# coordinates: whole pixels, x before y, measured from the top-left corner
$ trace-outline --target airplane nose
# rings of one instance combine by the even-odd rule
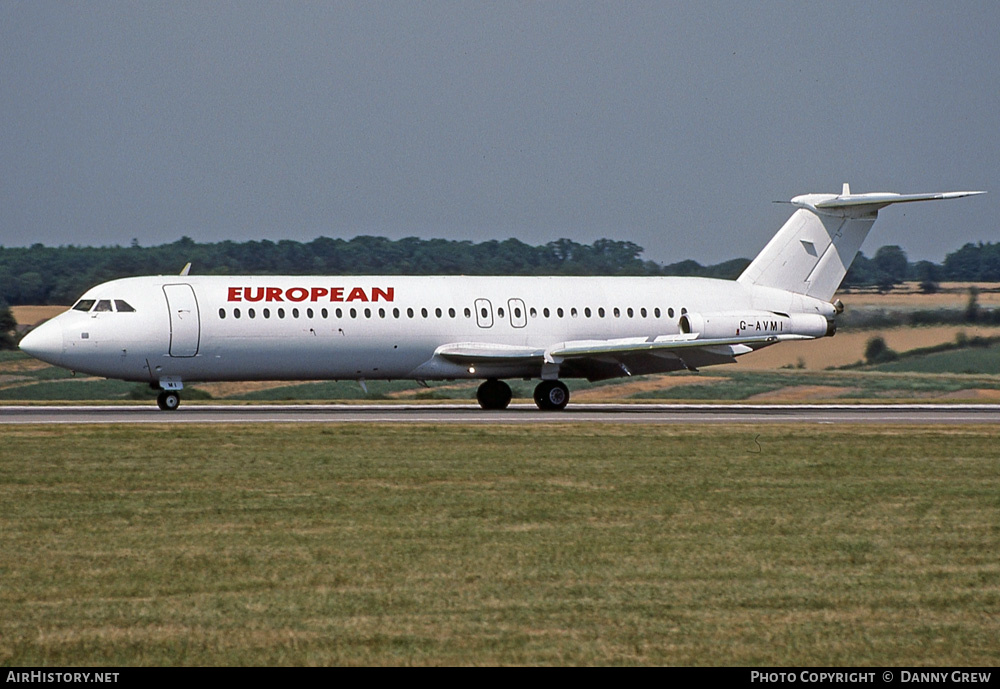
[[[63,334],[60,326],[54,323],[44,323],[31,331],[20,341],[19,348],[33,357],[54,365],[60,365],[64,352]]]

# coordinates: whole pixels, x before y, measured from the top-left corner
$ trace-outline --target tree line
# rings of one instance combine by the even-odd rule
[[[185,236],[173,243],[143,248],[134,241],[130,247],[49,247],[39,244],[26,248],[0,248],[0,304],[71,304],[92,285],[120,277],[153,274],[177,274],[186,262],[192,262],[196,274],[379,274],[554,275],[664,275],[736,278],[750,262],[744,257],[706,266],[691,260],[662,265],[642,258],[643,248],[633,242],[603,239],[585,245],[565,238],[535,247],[515,239],[480,242],[410,238],[395,240],[372,236],[360,236],[349,240],[321,237],[307,243],[292,240],[201,243]],[[860,252],[843,283],[848,287],[873,286],[888,289],[902,281],[917,280],[926,291],[933,291],[939,281],[1000,281],[1000,244],[968,244],[946,256],[941,265],[926,261],[911,263],[899,246],[882,246],[870,259]]]

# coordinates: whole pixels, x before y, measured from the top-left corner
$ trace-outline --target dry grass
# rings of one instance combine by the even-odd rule
[[[17,323],[21,324],[36,325],[41,322],[52,318],[69,309],[69,306],[27,306],[14,306],[10,308]]]
[[[707,385],[721,380],[701,376],[682,374],[671,374],[652,378],[608,384],[593,388],[573,392],[573,402],[615,399],[622,399],[638,393],[653,391],[688,385]]]
[[[924,327],[910,327],[837,333],[834,337],[808,341],[783,343],[740,357],[738,365],[741,369],[754,370],[772,370],[784,367],[795,367],[802,363],[807,370],[817,370],[848,365],[864,359],[864,349],[870,338],[877,336],[883,337],[890,348],[899,351],[903,351],[945,343],[954,342],[957,334],[963,331],[969,337],[1000,337],[1000,327],[952,326],[928,326]]]
[[[842,399],[858,392],[857,388],[819,385],[796,385],[761,393],[748,397],[747,402],[771,402],[796,403],[816,400],[833,399]]]
[[[836,294],[848,307],[881,307],[893,309],[963,308],[967,302],[970,288],[974,287],[979,290],[977,300],[982,305],[992,307],[1000,307],[1000,286],[996,283],[941,283],[941,289],[935,294],[920,294],[918,283],[906,283],[883,295],[875,290],[854,290]]]

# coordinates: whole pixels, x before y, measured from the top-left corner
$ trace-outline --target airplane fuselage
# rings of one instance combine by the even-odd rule
[[[99,285],[84,294],[77,306],[42,326],[52,333],[46,360],[74,371],[124,380],[154,382],[175,379],[185,381],[340,379],[442,379],[541,376],[538,361],[484,361],[472,366],[433,357],[439,345],[456,342],[544,349],[556,342],[656,337],[681,334],[681,318],[688,314],[729,312],[744,313],[745,332],[783,334],[788,322],[770,314],[809,313],[832,319],[831,304],[781,290],[741,285],[733,281],[697,278],[605,277],[543,277],[257,276],[253,277],[159,276],[120,279]],[[631,373],[669,371],[687,367],[682,359],[661,355]],[[102,301],[111,303],[110,310],[95,310]],[[118,302],[135,310],[116,310]]]

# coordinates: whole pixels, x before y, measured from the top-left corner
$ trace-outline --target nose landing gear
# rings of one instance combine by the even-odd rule
[[[180,406],[180,392],[183,388],[183,383],[178,376],[164,376],[159,379],[159,381],[150,383],[150,387],[159,391],[157,399],[157,404],[160,410],[165,411],[174,411]]]
[[[160,392],[157,398],[157,404],[159,408],[164,411],[174,411],[179,407],[180,401],[179,393],[175,391],[165,390]]]

